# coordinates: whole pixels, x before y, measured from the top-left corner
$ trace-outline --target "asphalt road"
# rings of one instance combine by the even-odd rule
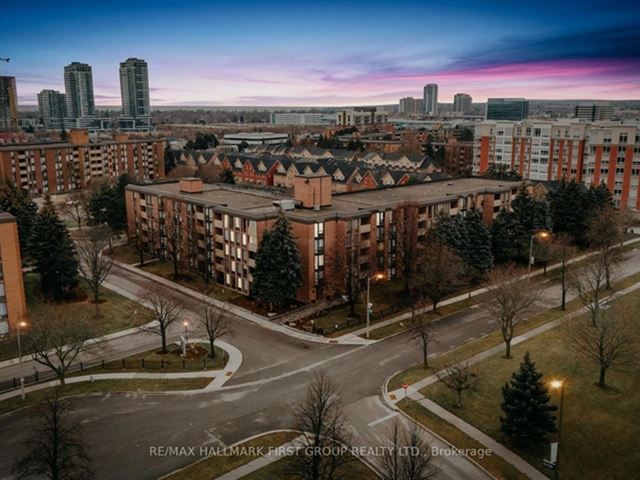
[[[181,456],[159,457],[150,454],[150,448],[156,446],[194,446],[211,445],[228,445],[260,432],[291,427],[291,406],[301,399],[314,370],[324,369],[339,386],[348,421],[357,445],[373,446],[382,444],[393,419],[393,413],[379,401],[380,388],[386,377],[419,362],[419,352],[408,333],[364,347],[345,346],[310,343],[268,330],[239,319],[234,319],[234,333],[227,340],[242,351],[244,360],[239,372],[221,390],[195,394],[152,394],[98,395],[74,399],[73,414],[83,423],[85,439],[95,463],[97,479],[152,479],[194,462],[199,456]],[[438,341],[432,348],[433,352],[443,352],[494,330],[495,326],[483,307],[479,306],[442,319],[434,325]],[[0,429],[5,439],[12,439],[0,451],[0,478],[10,478],[11,465],[22,450],[21,443],[29,432],[29,410],[0,417]],[[446,456],[434,459],[441,468],[438,478],[487,478],[463,457]],[[115,269],[109,281],[134,293],[147,288],[164,288],[121,269]],[[559,287],[547,281],[538,309],[558,305]],[[621,276],[640,271],[640,251],[628,252],[620,270]],[[198,311],[197,302],[187,297],[183,300],[194,313]]]

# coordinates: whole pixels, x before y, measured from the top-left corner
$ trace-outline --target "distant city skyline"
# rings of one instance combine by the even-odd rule
[[[602,1],[538,2],[532,5],[504,2],[352,2],[244,2],[242,8],[225,2],[108,1],[85,4],[77,2],[20,2],[9,0],[0,19],[0,57],[11,57],[11,64],[0,63],[0,75],[16,76],[19,105],[37,105],[37,93],[46,89],[64,91],[63,68],[74,61],[92,65],[96,107],[120,105],[119,64],[130,56],[144,59],[148,64],[151,107],[182,105],[326,106],[392,104],[402,97],[421,97],[425,83],[438,84],[438,101],[452,104],[454,93],[467,92],[475,102],[484,102],[489,97],[523,97],[531,99],[596,99],[619,100],[640,98],[640,26],[637,22],[640,6],[635,2],[612,5]]]

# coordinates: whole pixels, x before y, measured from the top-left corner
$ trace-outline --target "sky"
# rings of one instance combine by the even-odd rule
[[[421,97],[424,83],[439,84],[439,102],[451,102],[454,94],[463,91],[481,103],[489,97],[520,97],[546,99],[640,99],[640,2],[615,1],[444,1],[345,1],[251,1],[183,0],[178,2],[138,0],[30,1],[4,0],[0,18],[0,57],[11,57],[11,63],[0,63],[0,74],[16,76],[20,105],[37,104],[37,92],[50,88],[64,91],[63,67],[75,60],[92,65],[96,105],[120,105],[118,63],[132,56],[148,61],[152,107],[177,105],[242,106],[330,106],[396,103],[403,96]]]

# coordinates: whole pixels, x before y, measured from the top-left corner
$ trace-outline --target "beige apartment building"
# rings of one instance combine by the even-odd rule
[[[22,271],[22,266],[16,218],[7,212],[0,212],[0,336],[15,331],[17,322],[22,320],[26,313],[26,305]]]

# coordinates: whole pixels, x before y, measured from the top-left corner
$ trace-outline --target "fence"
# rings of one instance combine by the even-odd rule
[[[68,377],[73,374],[82,372],[87,375],[114,372],[134,372],[144,370],[148,370],[160,372],[192,371],[222,368],[215,359],[207,357],[198,360],[188,359],[164,360],[126,359],[106,361],[102,359],[90,362],[81,362],[71,365],[64,376]],[[23,376],[25,386],[46,382],[57,379],[56,375],[51,369],[38,370],[34,367],[33,372]],[[12,379],[0,381],[0,393],[20,388],[20,377],[13,377]],[[227,354],[223,351],[222,356],[223,364],[227,362]]]

